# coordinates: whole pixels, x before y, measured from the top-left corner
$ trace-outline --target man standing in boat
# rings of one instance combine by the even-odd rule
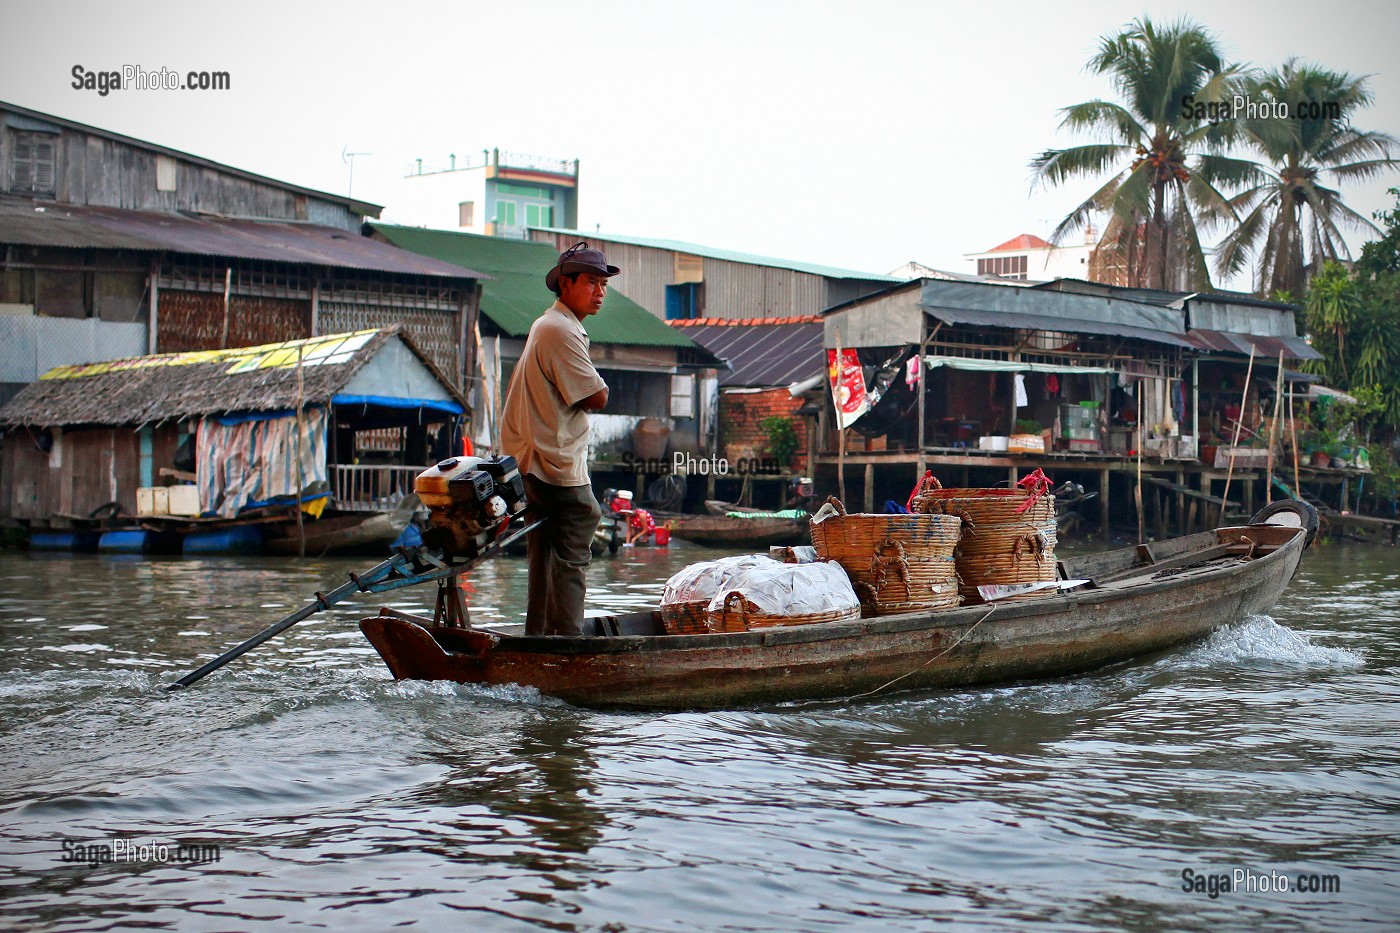
[[[610,278],[620,269],[608,264],[603,253],[581,242],[562,253],[544,281],[558,299],[534,322],[509,385],[502,420],[502,448],[517,459],[533,514],[547,521],[530,535],[526,632],[532,635],[581,635],[585,593],[585,570],[591,560],[590,543],[601,515],[592,490],[587,461],[589,427],[587,413],[602,410],[608,401],[609,388],[590,361],[583,319],[601,310]]]

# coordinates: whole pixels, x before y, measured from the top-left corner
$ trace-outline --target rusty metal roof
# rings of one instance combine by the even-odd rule
[[[668,322],[712,354],[729,362],[732,370],[719,374],[720,386],[749,387],[784,386],[821,375],[824,370],[823,325],[821,316],[769,319],[707,319],[675,320]]]
[[[1247,356],[1253,354],[1261,357],[1310,360],[1323,358],[1322,354],[1315,350],[1302,338],[1294,337],[1260,336],[1203,329],[1191,329],[1183,336],[1196,349]]]
[[[335,228],[309,224],[63,204],[16,199],[0,199],[0,243],[51,247],[96,248],[192,254],[302,264],[380,272],[458,278],[490,278],[478,272],[404,250],[384,242]]]

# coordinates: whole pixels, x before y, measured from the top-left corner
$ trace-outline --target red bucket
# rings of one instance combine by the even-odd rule
[[[656,546],[664,547],[669,545],[670,535],[670,529],[665,526],[658,526],[654,532],[654,538]]]

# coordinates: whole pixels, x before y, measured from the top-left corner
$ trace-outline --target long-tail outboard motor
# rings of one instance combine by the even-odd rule
[[[430,513],[429,528],[423,535],[425,545],[442,551],[447,558],[475,558],[510,518],[522,512],[527,505],[523,481],[514,458],[508,455],[489,458],[457,457],[444,460],[420,474],[415,480],[415,491]]]

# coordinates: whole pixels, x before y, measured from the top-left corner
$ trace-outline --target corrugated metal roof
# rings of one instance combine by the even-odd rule
[[[1119,286],[1068,277],[1064,277],[1031,286],[1036,289],[1091,294],[1168,306],[1186,301],[1214,302],[1264,308],[1283,311],[1298,311],[1299,305],[1261,299],[1246,293],[1220,289],[1202,292],[1179,292],[1148,288]]]
[[[1180,302],[1192,293],[1178,292],[1155,289],[1119,286],[1070,277],[1060,277],[1048,282],[1044,282],[1029,286],[1033,289],[1100,296],[1147,303],[1167,307]]]
[[[720,373],[720,386],[784,386],[821,375],[824,370],[823,325],[821,316],[770,319],[761,318],[732,320],[710,318],[668,322],[674,327],[680,328],[698,344],[718,357],[729,361],[732,371]]]
[[[100,248],[202,255],[303,264],[381,272],[457,278],[483,278],[480,272],[399,249],[391,245],[339,229],[300,223],[225,218],[210,216],[0,199],[0,242],[21,245],[78,248]]]
[[[464,233],[376,223],[368,224],[376,233],[403,249],[450,263],[483,269],[491,276],[482,283],[481,312],[511,337],[527,336],[531,325],[548,307],[554,298],[543,282],[559,255],[547,244]],[[593,343],[642,346],[661,346],[698,349],[688,337],[676,331],[621,293],[610,289],[602,312],[587,319],[585,327]]]
[[[1192,346],[1187,341],[1171,334],[1151,329],[1101,322],[1060,318],[1029,314],[961,309],[932,308],[924,307],[925,313],[947,323],[1035,330],[1108,335],[1139,339],[1179,347]]]
[[[1252,346],[1254,355],[1263,357],[1307,360],[1322,359],[1323,355],[1314,349],[1303,338],[1291,337],[1260,336],[1201,329],[1192,329],[1184,336],[1192,347],[1210,352],[1219,352],[1249,356]]]
[[[983,284],[924,280],[919,304],[929,314],[948,323],[1113,335],[1182,347],[1191,346],[1184,339],[1183,312],[1153,305],[1098,296]]]
[[[899,280],[891,276],[725,250],[680,241],[578,231],[561,228],[532,228],[555,234],[574,235],[583,240],[621,243],[676,252],[725,261],[785,269],[829,278],[895,282]]]

